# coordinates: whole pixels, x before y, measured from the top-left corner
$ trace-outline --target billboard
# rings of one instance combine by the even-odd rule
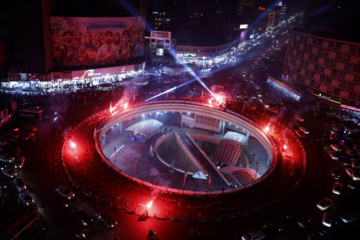
[[[126,17],[122,18],[116,17],[102,18],[73,17],[50,17],[51,29],[51,43],[52,61],[53,65],[74,66],[79,65],[103,65],[125,63],[131,58],[144,55],[145,21],[143,17]]]
[[[171,37],[171,32],[159,31],[151,31],[151,37],[154,38],[165,38],[170,39]]]

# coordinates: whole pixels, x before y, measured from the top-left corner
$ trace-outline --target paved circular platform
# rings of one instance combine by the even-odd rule
[[[141,164],[140,160],[145,157],[139,158],[136,170],[140,173],[145,170],[154,176],[155,181],[150,182],[139,179],[137,175],[130,174],[134,168],[133,160],[139,152],[132,152],[128,165],[119,159],[118,163],[124,165],[118,168],[115,162],[110,162],[100,149],[99,136],[121,120],[124,115],[129,118],[134,117],[145,112],[151,112],[155,109],[162,111],[167,108],[176,111],[183,111],[184,107],[190,111],[198,111],[205,108],[196,104],[192,104],[177,101],[165,102],[133,106],[117,116],[111,116],[107,110],[98,113],[86,119],[74,128],[64,140],[61,157],[66,174],[74,187],[90,197],[109,207],[116,209],[141,215],[146,213],[150,217],[155,217],[161,219],[191,221],[200,221],[229,218],[259,210],[280,200],[288,194],[301,179],[306,167],[306,155],[301,144],[292,132],[279,126],[274,126],[273,133],[267,135],[262,132],[260,127],[237,114],[217,108],[207,109],[207,113],[218,114],[226,121],[232,123],[238,122],[244,128],[248,129],[252,134],[261,136],[260,140],[256,138],[260,143],[265,141],[270,144],[262,147],[266,148],[270,146],[270,150],[273,157],[272,166],[263,176],[253,183],[236,188],[223,188],[219,191],[218,186],[211,185],[207,190],[203,186],[200,190],[182,187],[184,173],[176,178],[167,181],[166,176],[173,176],[174,173],[163,175],[156,171],[150,169],[148,164],[160,162],[150,155],[147,164]],[[166,181],[177,183],[180,188],[166,186]],[[282,145],[285,140],[288,147],[286,151],[276,148]],[[136,145],[142,143],[133,143],[132,149],[136,149]],[[72,147],[72,143],[76,143],[76,147]],[[153,204],[148,208],[149,202]],[[203,185],[208,185],[207,180]],[[272,140],[278,142],[274,144]],[[280,155],[276,153],[280,150]]]

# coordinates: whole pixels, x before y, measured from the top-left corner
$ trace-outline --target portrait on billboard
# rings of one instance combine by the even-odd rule
[[[51,17],[51,45],[52,63],[55,65],[61,65],[65,66],[72,65],[105,65],[121,63],[126,63],[129,59],[145,55],[144,54],[145,21],[143,17],[130,17],[120,18],[116,17],[106,18],[65,17],[64,17]]]

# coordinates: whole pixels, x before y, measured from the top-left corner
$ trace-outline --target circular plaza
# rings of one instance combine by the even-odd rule
[[[128,107],[121,104],[91,116],[73,128],[65,138],[62,148],[62,160],[65,172],[72,185],[85,194],[109,207],[141,215],[145,213],[149,216],[164,219],[198,220],[224,218],[245,214],[278,201],[293,189],[301,179],[306,167],[306,156],[301,144],[291,131],[281,130],[281,135],[277,136],[281,127],[273,123],[272,131],[266,132],[264,128],[241,115],[223,108],[199,103],[180,101],[158,101]],[[286,139],[287,150],[282,149],[282,139]]]

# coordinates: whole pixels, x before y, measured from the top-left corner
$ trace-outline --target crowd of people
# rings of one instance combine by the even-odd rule
[[[145,31],[134,31],[131,27],[120,32],[113,32],[109,30],[104,32],[85,32],[75,31],[75,32],[68,30],[63,32],[61,35],[59,31],[51,31],[51,45],[53,64],[56,65],[92,65],[97,64],[101,65],[108,64],[113,64],[120,60],[124,60],[126,61],[132,58],[140,56],[144,54],[144,39]]]

